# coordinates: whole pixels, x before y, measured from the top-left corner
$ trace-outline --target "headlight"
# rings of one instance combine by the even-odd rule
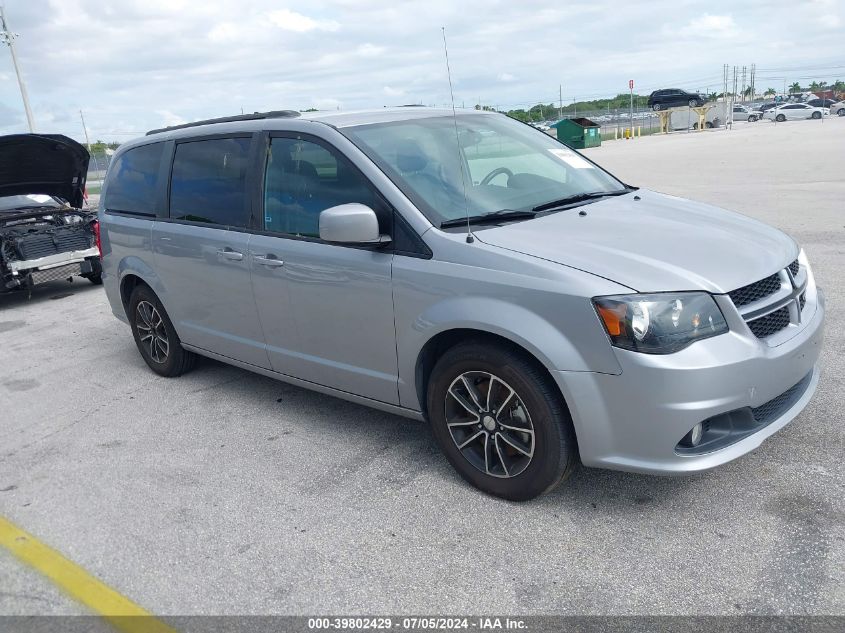
[[[714,299],[707,293],[668,293],[599,297],[592,299],[598,314],[614,346],[633,351],[655,354],[669,354],[680,350],[698,340],[728,332],[726,321]]]

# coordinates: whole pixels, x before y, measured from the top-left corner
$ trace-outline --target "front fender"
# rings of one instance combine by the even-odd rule
[[[547,316],[529,306],[509,300],[467,295],[449,297],[430,305],[404,329],[397,318],[397,348],[399,364],[399,395],[402,406],[415,409],[421,409],[416,382],[416,368],[422,351],[427,343],[442,333],[454,330],[470,330],[497,335],[521,347],[531,354],[550,371],[597,371],[616,375],[622,371],[588,299],[564,296],[558,297],[561,303],[570,305]]]

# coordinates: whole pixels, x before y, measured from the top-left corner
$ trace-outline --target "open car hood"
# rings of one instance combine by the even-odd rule
[[[82,208],[86,178],[90,155],[84,146],[66,136],[50,134],[17,134],[0,137],[0,196],[39,194],[49,195],[62,198],[76,208]]]

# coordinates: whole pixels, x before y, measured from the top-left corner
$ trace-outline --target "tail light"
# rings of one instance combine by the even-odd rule
[[[99,253],[99,257],[101,261],[103,256],[101,242],[100,225],[98,220],[94,220],[92,223],[92,226],[95,238],[95,243]]]

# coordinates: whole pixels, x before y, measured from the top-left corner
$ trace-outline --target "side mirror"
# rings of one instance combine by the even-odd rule
[[[319,234],[321,239],[328,242],[377,246],[390,242],[390,237],[386,235],[380,235],[377,216],[374,210],[365,205],[357,203],[348,203],[326,209],[319,214]]]

